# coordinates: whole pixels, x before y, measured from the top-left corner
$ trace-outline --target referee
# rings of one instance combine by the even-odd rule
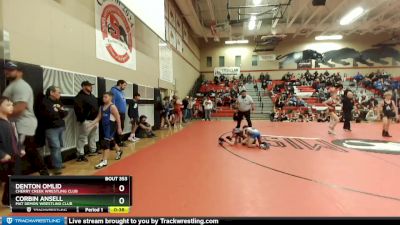
[[[246,90],[242,90],[240,93],[240,95],[237,100],[236,104],[238,111],[237,125],[236,128],[240,128],[241,124],[242,119],[243,121],[243,115],[246,119],[249,127],[252,127],[252,124],[250,116],[251,112],[255,110],[255,105],[253,100],[251,96],[247,94]]]

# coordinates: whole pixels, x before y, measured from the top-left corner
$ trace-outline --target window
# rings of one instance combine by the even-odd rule
[[[212,57],[208,56],[207,59],[207,67],[212,67]]]
[[[241,65],[241,56],[235,56],[235,65],[236,67],[240,67]]]
[[[258,55],[252,55],[252,66],[258,66]]]
[[[225,63],[224,56],[219,56],[219,67],[224,67],[225,65]]]

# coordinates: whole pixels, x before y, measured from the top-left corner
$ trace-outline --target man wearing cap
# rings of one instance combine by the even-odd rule
[[[84,154],[84,147],[87,142],[89,145],[90,151],[89,155],[91,156],[96,155],[97,148],[96,145],[96,138],[98,135],[98,131],[97,126],[89,127],[88,125],[97,117],[99,110],[98,101],[96,97],[92,93],[92,88],[93,84],[88,81],[83,81],[81,84],[82,89],[76,96],[74,100],[74,109],[75,113],[79,126],[77,148],[77,161],[82,161],[86,162],[88,161]]]
[[[249,127],[252,127],[252,123],[250,118],[250,114],[252,110],[253,112],[255,108],[255,106],[254,102],[251,96],[247,94],[246,90],[242,90],[240,93],[240,95],[238,98],[236,103],[238,111],[238,115],[237,124],[236,128],[240,128],[241,124],[242,119],[243,121],[243,115],[246,119]]]
[[[25,150],[29,162],[33,162],[36,170],[39,171],[40,175],[49,175],[49,173],[43,158],[37,148],[34,135],[38,124],[37,119],[35,116],[33,107],[34,99],[33,91],[31,87],[23,78],[23,70],[14,62],[9,62],[4,65],[4,70],[6,78],[11,82],[4,91],[2,95],[11,99],[14,104],[14,108],[13,113],[10,118],[11,120],[16,122],[18,136],[18,140]]]

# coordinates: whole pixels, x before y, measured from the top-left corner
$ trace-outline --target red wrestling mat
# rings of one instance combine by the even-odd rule
[[[229,121],[201,122],[191,124],[182,131],[116,163],[99,171],[96,175],[133,175],[133,204],[131,216],[400,216],[400,155],[368,152],[345,148],[331,143],[333,139],[354,139],[381,140],[381,124],[353,124],[353,133],[345,133],[338,124],[336,136],[328,136],[327,131],[328,123],[275,123],[256,121],[254,127],[258,128],[266,138],[272,146],[269,150],[250,149],[240,146],[218,146],[217,138],[232,130],[235,124]],[[391,133],[395,138],[400,136],[399,125],[392,125]],[[398,148],[397,143],[386,143],[395,154]],[[369,147],[378,151],[382,148],[372,142]],[[96,216],[93,214],[76,214],[72,216]],[[398,138],[386,139],[395,142]],[[365,141],[360,145],[367,145]]]

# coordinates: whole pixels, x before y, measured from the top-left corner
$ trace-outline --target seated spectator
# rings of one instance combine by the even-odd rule
[[[267,80],[263,80],[261,84],[262,89],[265,91],[267,89],[268,85],[268,81]]]
[[[282,109],[285,105],[285,104],[282,98],[280,97],[279,99],[278,97],[275,103],[275,107],[278,109]]]
[[[263,73],[261,73],[259,77],[259,79],[261,82],[264,81],[265,77]]]
[[[270,81],[271,79],[270,80],[270,75],[267,73],[266,72],[265,79],[266,81]]]
[[[144,115],[141,115],[139,119],[139,125],[136,131],[136,137],[143,138],[149,138],[154,137],[156,136],[152,130],[152,128],[150,124],[146,121],[147,119],[148,118]]]
[[[220,77],[219,78],[219,79],[221,83],[226,81],[224,80],[226,79],[224,75],[222,73]]]
[[[300,106],[307,106],[306,102],[301,98],[299,97],[297,100],[297,104],[295,105]]]
[[[246,80],[247,80],[248,83],[250,83],[253,79],[250,73],[249,73]]]
[[[292,97],[290,98],[288,102],[289,106],[297,106],[298,100],[296,96],[297,95],[292,95]]]
[[[355,123],[360,123],[361,122],[360,113],[359,109],[357,107],[353,112],[353,119],[357,122]]]
[[[322,111],[322,112],[318,114],[317,121],[318,122],[327,122],[329,121],[329,117],[327,111]]]
[[[366,116],[366,120],[370,122],[373,122],[378,121],[379,117],[378,107],[374,107],[376,108],[370,108]]]

